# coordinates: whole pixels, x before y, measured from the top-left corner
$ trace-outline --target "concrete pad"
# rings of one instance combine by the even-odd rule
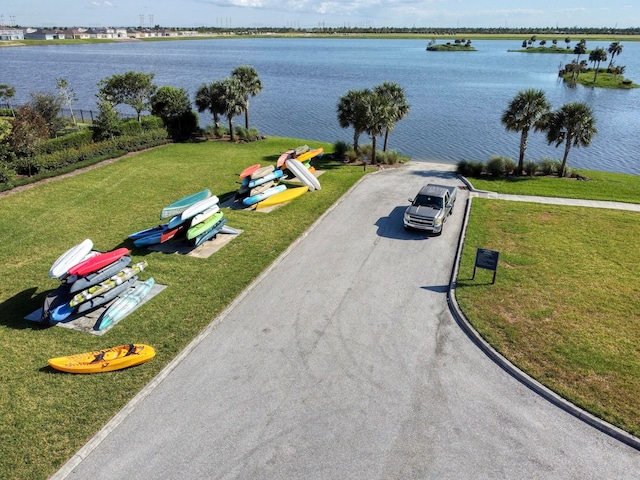
[[[173,240],[160,244],[152,245],[147,248],[150,250],[170,254],[176,254],[185,255],[197,258],[208,258],[234,239],[238,235],[234,234],[228,234],[218,233],[213,239],[206,241],[198,247],[187,244],[184,239],[177,240]],[[244,230],[238,230],[240,235]]]
[[[71,316],[69,320],[63,322],[59,322],[54,325],[57,326],[99,336],[103,335],[134,311],[165,289],[166,285],[156,284],[152,288],[149,293],[131,312],[105,328],[99,331],[94,329],[100,317],[106,309],[120,297],[117,297],[111,301],[83,315],[75,316]],[[42,315],[42,306],[39,309],[26,316],[25,320],[37,322],[39,323]],[[136,281],[130,288],[120,296],[124,295],[141,283],[140,281]]]

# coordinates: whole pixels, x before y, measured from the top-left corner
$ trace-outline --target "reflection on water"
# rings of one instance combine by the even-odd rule
[[[340,128],[335,117],[338,98],[350,89],[370,88],[384,81],[396,82],[404,88],[411,107],[410,116],[398,123],[390,138],[390,147],[417,159],[430,159],[453,163],[461,159],[484,160],[493,154],[518,157],[519,134],[505,131],[499,122],[502,111],[517,92],[527,88],[543,89],[554,109],[570,101],[584,101],[594,109],[599,133],[588,148],[571,148],[569,166],[640,174],[640,89],[622,90],[567,88],[557,77],[558,67],[573,60],[574,55],[528,54],[506,52],[521,47],[518,41],[473,41],[478,52],[426,52],[426,40],[296,39],[221,39],[215,40],[8,48],[0,49],[3,67],[0,82],[15,86],[17,102],[29,101],[29,92],[54,91],[56,77],[65,77],[80,99],[75,108],[96,109],[97,83],[103,78],[130,70],[155,73],[156,84],[187,88],[192,96],[201,84],[226,77],[239,64],[249,64],[257,70],[263,82],[264,90],[251,101],[251,121],[262,133],[321,141],[352,140],[352,130]],[[640,43],[623,42],[623,54],[616,58],[616,64],[626,66],[626,76],[640,83]],[[542,134],[532,134],[527,154],[528,159],[561,158],[562,149],[547,145]],[[608,42],[588,41],[588,48],[608,47]],[[211,124],[210,115],[202,115],[201,125]]]

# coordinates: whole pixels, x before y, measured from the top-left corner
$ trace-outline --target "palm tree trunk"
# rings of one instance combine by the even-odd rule
[[[371,161],[372,165],[377,165],[376,152],[376,136],[372,136],[372,159]]]
[[[571,137],[572,136],[568,135],[567,136],[563,158],[563,159],[559,173],[558,177],[562,178],[565,177],[567,160],[569,152],[571,145]]]
[[[246,102],[245,115],[245,127],[248,131],[249,127],[249,103],[248,98]]]
[[[232,120],[232,116],[229,116],[228,118],[229,124],[230,142],[234,142],[234,137]]]
[[[524,128],[521,133],[520,146],[519,154],[518,171],[517,173],[519,176],[522,175],[524,168],[524,162],[525,154],[528,144],[528,136],[529,130],[528,128]]]
[[[358,142],[360,133],[358,131],[354,131],[354,142],[353,140],[355,154],[358,155]]]
[[[387,150],[388,140],[389,134],[389,130],[388,128],[385,130],[385,134],[383,146],[383,151],[386,152]]]

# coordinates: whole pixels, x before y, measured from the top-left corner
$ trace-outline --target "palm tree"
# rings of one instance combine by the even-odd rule
[[[593,63],[595,68],[594,78],[594,82],[596,81],[599,67],[600,63],[607,60],[607,53],[602,47],[598,47],[589,53],[589,61]]]
[[[581,55],[586,53],[586,43],[583,39],[581,41],[577,43],[574,49],[573,53],[577,55],[577,57],[576,62],[579,63],[579,60]]]
[[[346,94],[341,97],[337,106],[337,117],[341,128],[353,127],[354,131],[354,140],[353,142],[355,153],[358,154],[358,149],[359,137],[366,130],[363,121],[365,117],[366,103],[365,99],[370,94],[370,90],[349,90]]]
[[[212,114],[215,127],[220,128],[220,116],[224,114],[224,105],[222,101],[222,97],[224,93],[224,85],[222,81],[218,80],[208,84],[202,84],[198,89],[195,96],[195,103],[197,108],[200,113],[204,112],[208,110]]]
[[[244,95],[245,107],[245,128],[249,129],[249,96],[256,96],[263,88],[262,83],[256,71],[252,66],[242,65],[235,68],[232,72],[232,77],[236,78],[240,81],[243,97]]]
[[[389,97],[376,91],[367,90],[365,96],[365,102],[366,106],[364,119],[365,131],[371,137],[372,143],[372,153],[371,164],[377,164],[376,156],[377,142],[377,137],[383,134],[389,127],[393,125],[394,119],[394,111]]]
[[[609,62],[608,68],[611,68],[613,65],[614,58],[616,55],[620,55],[622,52],[622,45],[618,42],[612,42],[609,46],[607,51],[611,55],[610,60],[610,64]]]
[[[586,146],[590,145],[592,138],[597,132],[595,125],[596,122],[591,108],[583,102],[572,102],[562,106],[558,111],[552,113],[547,124],[546,131],[547,140],[549,144],[555,143],[556,148],[564,142],[565,147],[562,164],[558,174],[562,178],[565,174],[567,159],[571,146]]]
[[[222,95],[220,98],[221,105],[223,105],[224,114],[228,119],[229,125],[230,141],[234,142],[233,121],[233,117],[241,114],[246,111],[246,105],[245,101],[244,88],[240,81],[235,77],[228,77],[222,81]]]
[[[379,95],[385,96],[389,101],[391,110],[390,115],[392,121],[385,131],[385,134],[383,146],[383,152],[387,151],[389,133],[395,127],[395,123],[403,119],[408,115],[410,108],[409,104],[407,102],[404,89],[397,84],[392,82],[384,82],[374,88],[374,92]]]
[[[521,132],[519,158],[517,171],[518,175],[522,174],[524,167],[524,162],[525,154],[528,144],[528,135],[531,128],[533,127],[535,131],[543,130],[550,111],[550,106],[542,90],[527,89],[518,93],[511,101],[501,117],[501,122],[508,131]]]

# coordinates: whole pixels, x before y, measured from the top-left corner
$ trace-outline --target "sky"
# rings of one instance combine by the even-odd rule
[[[526,2],[513,0],[269,0],[0,0],[0,24],[40,27],[66,27],[77,26],[96,27],[117,26],[124,27],[151,26],[193,28],[198,26],[221,27],[283,27],[302,28],[325,27],[485,27],[614,27],[623,28],[640,26],[640,2],[636,0],[537,0]]]

